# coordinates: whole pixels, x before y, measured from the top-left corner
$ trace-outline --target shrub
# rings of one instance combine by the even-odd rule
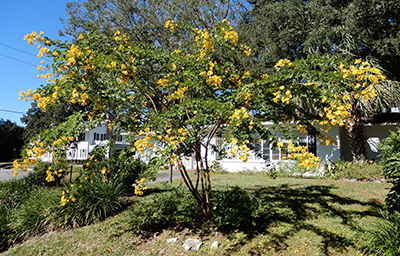
[[[174,189],[152,195],[151,198],[143,198],[134,205],[129,211],[129,225],[132,230],[137,231],[139,230],[154,231],[177,226],[184,227],[190,226],[194,223],[199,222],[202,218],[202,214],[198,205],[192,195],[190,195],[186,189],[182,187],[179,187]]]
[[[336,163],[332,162],[326,167],[325,172],[324,178],[329,179],[333,179],[337,180],[345,178],[353,178],[359,180],[370,180],[375,178],[379,178],[383,177],[382,166],[372,161],[366,161],[358,163],[351,162],[347,161],[337,160]]]
[[[268,211],[267,210],[268,208],[263,198],[259,195],[255,195],[238,187],[234,187],[227,190],[221,191],[214,191],[211,201],[212,209],[210,222],[213,227],[219,229],[247,229],[261,224],[261,223],[267,215]]]
[[[103,177],[108,180],[112,180],[121,184],[121,190],[123,190],[125,194],[130,193],[134,190],[133,184],[137,181],[140,175],[146,170],[148,170],[147,166],[144,162],[139,159],[133,159],[132,152],[128,149],[121,150],[117,153],[110,159],[105,159],[101,151],[99,154],[99,149],[97,149],[92,152],[93,154],[90,158],[96,161],[89,161],[84,164],[83,173],[82,171],[81,176],[87,179],[94,175]]]
[[[382,159],[381,163],[383,168],[383,172],[387,180],[393,184],[385,200],[385,203],[388,208],[392,210],[400,210],[400,128],[396,131],[391,133],[389,137],[384,140],[379,146],[379,149],[382,153]]]
[[[388,219],[388,221],[383,220],[376,223],[374,230],[369,232],[368,245],[364,252],[369,254],[367,255],[380,255],[395,256],[400,255],[400,214],[394,214],[389,216],[384,216],[385,219]]]
[[[204,222],[203,216],[199,206],[193,197],[186,189],[180,187],[175,189],[164,192],[154,195],[150,198],[143,198],[132,207],[129,211],[129,225],[131,229],[135,231],[139,230],[154,231],[160,230],[165,228],[180,227],[200,227],[205,225],[209,225],[217,229],[228,230],[254,228],[254,226],[261,225],[264,219],[267,215],[267,207],[263,199],[244,190],[237,187],[222,191],[214,191],[211,201],[211,218],[208,222]]]

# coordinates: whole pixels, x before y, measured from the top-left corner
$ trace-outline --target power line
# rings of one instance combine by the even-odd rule
[[[21,103],[22,103],[26,102],[21,100],[16,99],[12,99],[0,97],[0,99],[4,100],[13,101]]]
[[[11,86],[0,84],[0,86],[5,87],[11,88],[14,89],[21,91],[25,90],[23,89],[22,89]]]
[[[0,55],[14,60],[17,61],[24,63],[28,65],[30,65],[36,67],[38,66],[33,64],[19,59],[6,55],[0,53]]]
[[[3,45],[4,46],[12,49],[26,54],[32,56],[37,57],[36,55],[25,51],[19,49],[5,44],[0,42],[0,45]]]
[[[20,114],[25,114],[27,113],[17,111],[4,109],[0,109],[0,111],[13,113]]]

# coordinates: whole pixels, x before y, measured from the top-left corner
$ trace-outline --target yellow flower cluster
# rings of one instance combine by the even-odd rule
[[[318,139],[319,138],[321,142],[320,143],[321,145],[325,145],[329,146],[333,144],[336,145],[338,145],[337,141],[330,136],[327,136],[325,139],[326,134],[324,132],[322,135],[318,135]]]
[[[201,46],[202,44],[202,48],[208,52],[213,52],[213,48],[214,50],[212,43],[213,42],[207,29],[206,28],[203,30],[196,28],[192,30],[199,35],[195,37],[195,40],[198,46]],[[203,50],[201,53],[201,57],[199,58],[203,58],[205,54],[205,53]],[[202,39],[204,40],[201,40]]]
[[[56,176],[61,177],[63,172],[67,171],[66,170],[64,167],[64,169],[60,169],[58,170],[52,171],[52,167],[49,167],[47,171],[46,169],[46,173],[47,175],[46,180],[47,182],[51,182],[55,180],[54,176]]]
[[[320,167],[320,158],[309,152],[307,152],[308,146],[295,146],[292,140],[289,140],[288,145],[288,150],[290,154],[288,155],[288,159],[294,160],[298,160],[299,162],[299,166],[302,167],[306,167],[308,171],[309,170],[313,167]]]
[[[72,195],[69,196],[69,199],[66,198],[68,198],[69,190],[65,191],[62,191],[61,204],[61,206],[65,206],[67,202],[68,203],[70,201],[75,202],[76,200],[76,198]]]
[[[175,24],[173,20],[168,20],[165,25],[165,28],[169,28],[172,32],[174,32],[176,27],[179,25],[177,24]]]
[[[277,71],[280,71],[282,67],[285,67],[283,66],[287,65],[291,66],[292,64],[292,62],[290,60],[286,59],[281,59],[274,65],[276,66],[274,66]]]
[[[136,183],[139,184],[135,186],[135,194],[138,195],[143,195],[144,192],[143,191],[147,190],[147,187],[145,186],[143,186],[143,184],[146,179],[144,178],[143,178]]]
[[[24,40],[28,40],[28,42],[31,46],[36,41],[42,42],[46,39],[41,36],[44,34],[42,31],[38,34],[35,32],[30,33],[32,34],[28,34],[24,36]],[[50,50],[46,47],[43,47],[39,45],[38,47],[40,50],[38,55],[36,56],[40,58],[42,57],[44,53],[48,53],[49,51]],[[50,44],[50,41],[46,40],[45,44],[47,45]]]
[[[238,39],[239,39],[237,32],[232,29],[232,28],[231,26],[229,31],[225,31],[224,39],[228,40],[228,39],[230,40],[232,45],[234,45],[238,43]],[[249,57],[250,53],[250,51],[248,55]]]
[[[247,140],[242,144],[239,147],[237,144],[237,139],[233,138],[231,141],[231,149],[229,152],[230,158],[235,158],[236,156],[240,157],[238,158],[244,162],[247,162],[250,150],[246,145],[249,141]]]
[[[250,74],[247,70],[246,72],[244,72],[243,76],[236,75],[230,74],[230,77],[229,75],[228,80],[234,84],[234,88],[238,88],[242,85],[242,81]],[[228,88],[231,89],[232,87],[233,86],[229,85]]]
[[[386,80],[386,77],[376,67],[372,67],[368,61],[362,61],[361,59],[357,59],[348,69],[344,68],[344,64],[340,64],[339,69],[343,73],[342,78],[353,77],[354,81],[352,85],[356,92],[353,97],[357,100],[360,96],[366,101],[377,96],[377,94],[374,88],[378,82]],[[343,100],[350,100],[350,95],[345,95]]]
[[[175,92],[170,95],[171,98],[175,99],[184,98],[184,91],[185,93],[187,91],[187,87],[183,87],[182,89],[180,88],[178,88]]]
[[[348,110],[351,106],[350,103],[344,104],[343,105],[340,101],[336,100],[337,101],[331,101],[329,102],[329,106],[325,107],[324,108],[324,114],[320,113],[320,116],[325,118],[321,121],[318,123],[323,126],[329,124],[334,125],[339,124],[339,126],[344,126],[346,122],[347,117],[348,118],[350,114]],[[325,102],[325,101],[324,97],[321,101]]]
[[[228,122],[236,123],[236,126],[240,126],[241,125],[243,120],[248,118],[250,117],[250,113],[243,107],[240,109],[235,109],[234,112],[229,118],[231,121]]]
[[[278,91],[272,94],[275,96],[273,99],[274,102],[277,103],[278,103],[280,99],[284,104],[289,104],[290,102],[291,97],[292,99],[292,95],[290,90],[288,90],[283,94],[282,95],[280,91]]]
[[[251,55],[251,51],[250,47],[244,45],[240,45],[241,48],[244,48],[244,52],[247,57],[249,57]]]

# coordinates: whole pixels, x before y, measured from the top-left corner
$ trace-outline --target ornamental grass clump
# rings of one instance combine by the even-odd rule
[[[71,186],[64,189],[62,197],[58,204],[58,218],[57,222],[60,227],[75,227],[85,225],[106,219],[106,218],[122,211],[127,206],[127,202],[122,198],[123,192],[123,185],[117,180],[109,180],[105,181],[101,176],[93,176],[90,180],[86,180],[83,178],[78,178],[76,182]]]
[[[10,214],[10,221],[8,225],[12,232],[14,240],[22,240],[30,236],[51,230],[57,226],[57,221],[56,214],[58,206],[57,201],[58,203],[59,198],[56,192],[60,190],[47,188],[36,188],[30,192],[29,196],[25,197],[18,206],[9,210]]]
[[[387,215],[383,215],[384,219],[388,220],[381,220],[376,223],[374,230],[369,232],[368,241],[368,245],[364,252],[370,255],[378,255],[393,256],[400,255],[400,216],[397,212],[397,214]]]

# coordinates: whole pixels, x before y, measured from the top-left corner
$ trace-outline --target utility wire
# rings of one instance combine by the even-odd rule
[[[36,55],[25,51],[19,49],[5,44],[0,42],[0,45],[3,45],[4,46],[20,52],[27,54],[31,56],[37,57]]]
[[[27,113],[17,111],[4,109],[0,109],[0,111],[13,113],[20,114],[25,114]]]
[[[11,86],[0,84],[1,87],[6,87],[18,90],[20,91],[24,89],[22,89]]]
[[[19,59],[6,55],[0,53],[0,55],[14,60],[17,61],[24,63],[28,65],[30,65],[36,67],[38,66],[33,64]]]

